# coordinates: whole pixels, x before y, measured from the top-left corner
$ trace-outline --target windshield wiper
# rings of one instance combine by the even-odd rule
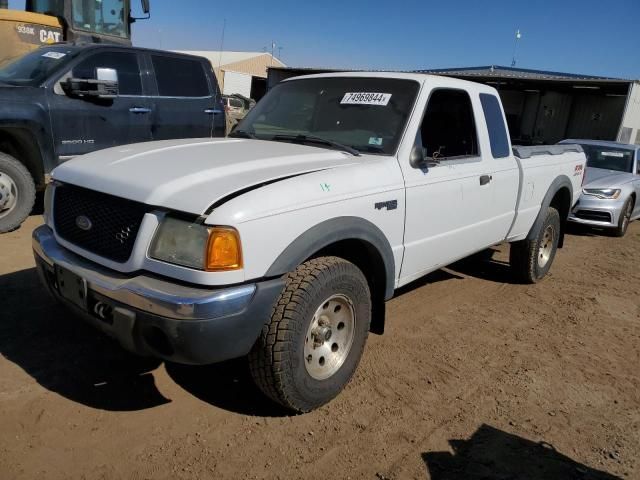
[[[228,137],[236,138],[240,138],[257,139],[256,135],[250,132],[243,130],[234,130],[233,132],[228,135]]]
[[[361,156],[360,152],[354,148],[334,141],[311,135],[285,135],[281,134],[273,136],[272,140],[279,141],[289,141],[301,143],[312,143],[321,144],[336,148],[356,156]]]

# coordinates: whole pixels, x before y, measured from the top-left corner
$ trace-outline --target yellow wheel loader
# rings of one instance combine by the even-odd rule
[[[149,0],[142,0],[142,10],[146,16],[138,18],[131,16],[130,0],[26,0],[25,11],[8,9],[8,0],[0,0],[0,66],[1,66],[42,45],[66,41],[94,43],[115,43],[131,45],[131,24],[136,20],[149,18]]]

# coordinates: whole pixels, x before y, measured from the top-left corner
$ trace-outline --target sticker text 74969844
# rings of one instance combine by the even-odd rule
[[[340,104],[371,105],[386,106],[390,101],[392,94],[371,92],[347,92],[343,97]]]

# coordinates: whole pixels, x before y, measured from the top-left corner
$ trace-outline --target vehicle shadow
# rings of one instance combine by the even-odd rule
[[[2,319],[0,323],[0,354],[17,365],[30,375],[42,386],[71,400],[94,408],[112,411],[130,411],[150,408],[170,402],[157,390],[152,372],[161,364],[159,360],[144,358],[126,352],[115,342],[81,321],[53,300],[41,285],[35,267],[0,276],[0,283]]]
[[[577,224],[568,222],[566,228],[566,233],[570,235],[576,236],[589,237],[610,237],[614,236],[611,229],[593,227],[586,225]]]
[[[285,409],[268,398],[256,387],[249,372],[248,362],[246,358],[241,358],[212,365],[200,366],[193,366],[177,364],[167,362],[165,366],[168,375],[183,389],[203,401],[216,407],[244,415],[266,417],[277,417],[290,416],[291,412]]]
[[[448,266],[447,269],[460,274],[498,283],[504,283],[517,284],[521,283],[514,277],[509,263],[493,259],[493,254],[498,251],[492,247],[479,253],[458,261]]]
[[[0,276],[1,308],[3,314],[0,323],[0,354],[21,368],[45,388],[71,400],[93,408],[111,411],[133,411],[151,408],[171,402],[158,391],[152,372],[163,363],[160,359],[146,358],[127,352],[116,342],[82,321],[53,300],[41,285],[35,267]],[[290,414],[263,395],[252,382],[245,358],[208,366],[187,366],[166,362],[165,368],[170,377],[180,386],[196,397],[217,407],[243,414],[257,416],[282,416]]]
[[[420,288],[426,285],[449,280],[462,280],[464,277],[448,271],[440,269],[428,274],[401,287],[395,291],[394,298],[396,298]]]
[[[538,443],[487,425],[482,425],[469,440],[449,440],[453,452],[433,452],[423,453],[422,457],[431,480],[497,480],[512,479],[541,480],[559,479],[568,480],[612,480],[622,478],[586,466],[560,453],[550,444],[543,442]]]

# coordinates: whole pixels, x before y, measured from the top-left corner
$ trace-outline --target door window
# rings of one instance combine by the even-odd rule
[[[201,61],[181,58],[157,55],[151,55],[158,88],[159,96],[182,97],[202,97],[209,96],[209,88],[206,75]]]
[[[99,52],[82,61],[73,68],[72,75],[75,78],[88,79],[96,79],[96,68],[111,68],[116,70],[118,74],[119,90],[119,95],[142,95],[142,87],[140,71],[136,54],[127,52]]]
[[[500,104],[496,96],[488,94],[480,94],[480,98],[489,135],[491,151],[494,158],[504,158],[510,156],[509,147],[509,140],[507,134]]]
[[[470,97],[464,90],[438,89],[431,94],[423,120],[420,132],[425,157],[436,160],[445,160],[455,158],[478,156],[478,146],[476,129]]]

